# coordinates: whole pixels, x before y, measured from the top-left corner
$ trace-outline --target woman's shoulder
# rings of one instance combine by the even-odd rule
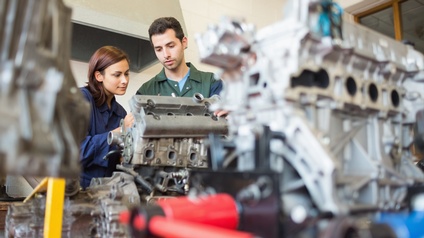
[[[87,87],[81,87],[79,88],[82,93],[84,96],[88,101],[92,101],[94,100],[92,95],[90,91],[89,91]]]
[[[81,87],[79,88],[82,93],[85,94],[90,94],[90,93],[87,87]]]

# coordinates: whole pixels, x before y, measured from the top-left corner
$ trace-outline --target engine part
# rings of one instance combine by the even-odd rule
[[[79,146],[88,126],[89,106],[79,91],[69,65],[71,32],[71,10],[59,0],[30,1],[26,0],[5,0],[0,3],[0,89],[0,115],[2,119],[0,123],[0,174],[8,173],[30,176],[71,177],[76,178],[80,173],[79,161]]]
[[[119,217],[121,213],[133,207],[140,206],[140,197],[133,176],[121,172],[117,172],[108,178],[103,178],[93,179],[90,185],[86,190],[65,199],[64,211],[62,227],[62,237],[130,237],[129,230],[119,222]],[[27,238],[32,237],[43,237],[44,226],[45,203],[46,198],[45,194],[38,194],[26,203],[15,203],[9,206],[6,220],[5,237]]]
[[[136,165],[165,166],[180,167],[207,167],[206,160],[206,151],[203,140],[209,133],[214,133],[224,135],[227,133],[227,125],[226,120],[215,116],[209,110],[209,106],[219,100],[216,96],[205,100],[201,94],[195,94],[192,98],[178,97],[180,98],[157,96],[142,96],[138,95],[134,96],[130,102],[130,107],[135,119],[134,126],[126,131],[123,127],[121,134],[117,134],[110,133],[108,139],[108,144],[117,144],[123,146],[123,156],[124,162]]]
[[[144,192],[146,202],[153,201],[159,196],[185,195],[188,191],[189,170],[207,168],[207,146],[204,141],[210,132],[224,137],[228,132],[226,119],[215,117],[209,109],[210,105],[219,101],[219,97],[204,98],[201,94],[195,94],[192,98],[180,97],[146,96],[135,95],[130,102],[130,107],[135,119],[134,125],[127,129],[122,126],[120,133],[109,133],[108,143],[119,145],[122,149],[123,165],[118,168],[131,174],[136,177],[137,184],[141,186]]]
[[[25,237],[43,237],[44,224],[45,200],[45,196],[37,196],[28,203],[16,203],[9,206],[8,211],[6,217],[7,223],[6,221],[5,233],[5,237],[9,238],[10,237],[24,238]],[[63,216],[62,231],[62,237],[70,237],[69,234],[73,220],[70,214],[69,205],[69,200],[66,200],[64,207],[65,207]]]
[[[288,2],[290,11],[284,19],[256,32],[254,27],[239,19],[223,18],[220,24],[210,27],[207,32],[196,36],[202,61],[221,68],[220,77],[228,83],[221,94],[222,100],[212,106],[212,110],[219,109],[230,110],[228,139],[220,142],[212,137],[211,164],[217,169],[250,172],[259,170],[272,171],[280,175],[281,213],[288,218],[300,208],[305,212],[305,217],[318,224],[321,219],[402,209],[409,186],[424,183],[424,175],[414,164],[416,159],[408,149],[413,141],[412,130],[417,112],[423,109],[424,56],[413,48],[358,25],[342,21],[339,7],[331,1],[297,0]]]
[[[414,129],[413,136],[414,134],[414,145],[416,150],[421,154],[424,152],[424,110],[419,110],[421,111],[417,111],[416,116],[416,123]]]

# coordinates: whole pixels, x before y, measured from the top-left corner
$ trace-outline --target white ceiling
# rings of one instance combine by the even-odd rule
[[[188,32],[186,30],[181,8],[179,1],[171,0],[118,0],[64,0],[65,4],[72,8],[72,22],[95,27],[104,30],[106,30],[148,40],[148,29],[150,25],[156,18],[166,16],[172,16],[179,20],[185,32]]]
[[[401,3],[403,38],[404,40],[408,40],[414,43],[416,49],[424,53],[424,0],[408,0]],[[389,36],[394,37],[393,14],[393,10],[391,7],[381,11],[362,18],[360,19],[360,23],[372,29]]]

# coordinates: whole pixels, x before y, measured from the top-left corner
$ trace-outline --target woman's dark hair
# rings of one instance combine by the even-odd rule
[[[184,37],[184,33],[182,29],[181,25],[178,20],[173,17],[163,17],[155,20],[150,26],[148,31],[149,33],[150,42],[153,35],[159,34],[163,34],[166,30],[170,29],[174,29],[177,38],[178,38],[181,42]]]
[[[96,71],[99,71],[104,76],[104,70],[108,67],[125,59],[129,64],[129,58],[127,54],[119,48],[112,46],[103,46],[96,51],[91,57],[89,62],[88,77],[88,81],[86,86],[91,93],[95,101],[97,108],[105,103],[107,99],[103,83],[96,80],[95,75]]]

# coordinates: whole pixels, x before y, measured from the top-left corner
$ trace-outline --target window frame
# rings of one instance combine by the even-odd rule
[[[385,9],[392,7],[393,11],[394,30],[395,36],[395,40],[399,41],[403,40],[402,27],[402,19],[401,15],[400,6],[401,3],[407,1],[405,0],[391,0],[382,4],[365,11],[361,13],[356,14],[353,16],[356,23],[360,24],[360,18],[367,16]]]

